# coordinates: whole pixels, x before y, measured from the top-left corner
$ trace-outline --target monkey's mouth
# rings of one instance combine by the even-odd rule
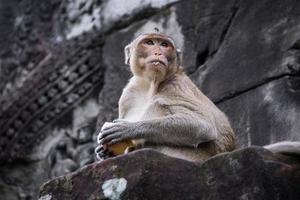
[[[162,64],[160,65],[166,66],[166,65],[163,61],[159,60],[154,60],[150,61],[150,63],[156,66]]]

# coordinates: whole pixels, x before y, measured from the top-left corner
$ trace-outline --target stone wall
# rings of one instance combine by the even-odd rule
[[[40,184],[51,178],[73,171],[94,161],[93,150],[95,146],[95,127],[100,127],[104,121],[110,121],[117,117],[117,100],[130,75],[128,68],[124,63],[123,47],[136,36],[157,27],[163,32],[172,36],[184,54],[183,59],[186,72],[208,97],[212,99],[228,116],[237,136],[239,146],[262,145],[282,140],[300,140],[300,17],[299,12],[300,2],[296,0],[283,1],[279,0],[246,1],[232,0],[164,0],[131,0],[127,1],[109,0],[11,0],[0,2],[0,183],[0,199],[36,199]]]

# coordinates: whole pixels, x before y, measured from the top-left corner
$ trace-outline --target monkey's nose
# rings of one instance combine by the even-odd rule
[[[155,52],[154,55],[158,56],[162,55],[162,53]]]

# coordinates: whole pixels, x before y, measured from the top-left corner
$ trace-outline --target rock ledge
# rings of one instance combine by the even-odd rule
[[[77,171],[55,179],[46,183],[41,187],[40,200],[56,200],[60,199],[95,200],[109,199],[114,200],[120,199],[125,200],[133,200],[137,199],[150,200],[165,199],[176,200],[223,199],[259,200],[290,199],[300,199],[300,165],[299,158],[290,156],[276,155],[260,147],[249,147],[232,152],[218,155],[208,160],[202,164],[187,161],[166,156],[153,150],[147,149],[141,150],[89,165]]]

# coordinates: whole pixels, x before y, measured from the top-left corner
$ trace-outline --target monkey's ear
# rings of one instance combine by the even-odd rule
[[[181,66],[182,64],[182,53],[180,49],[176,49],[177,61],[178,66]]]
[[[125,64],[129,64],[128,65],[130,64],[130,60],[131,48],[131,44],[129,44],[124,48],[125,56]]]

